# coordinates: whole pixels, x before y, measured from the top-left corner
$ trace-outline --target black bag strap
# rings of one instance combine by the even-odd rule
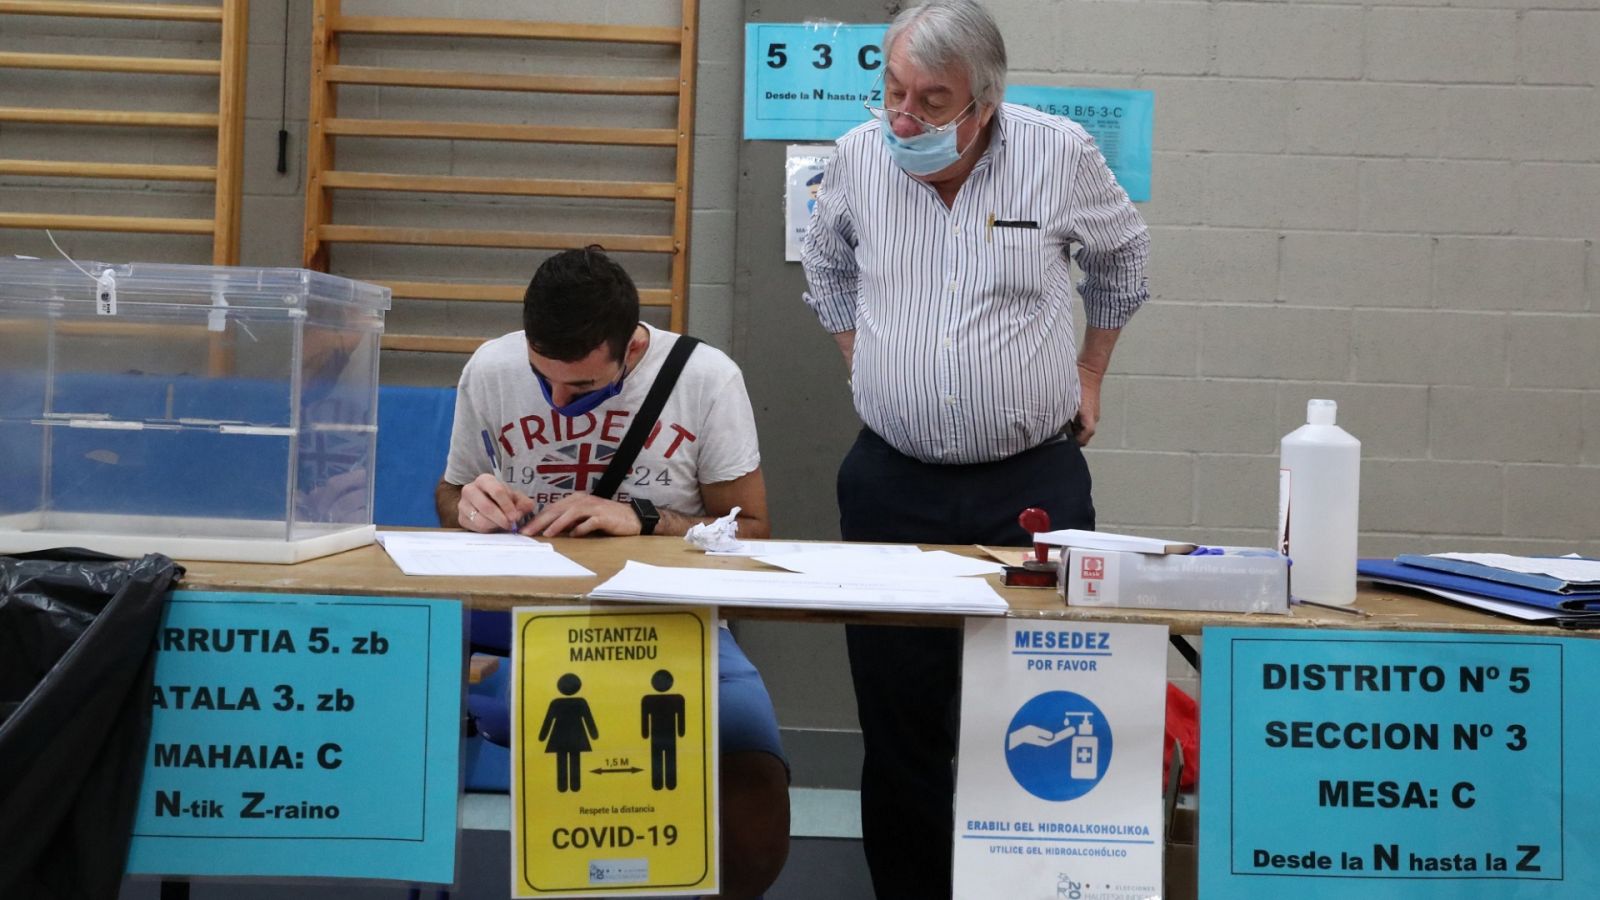
[[[691,354],[702,340],[680,334],[670,350],[647,395],[617,450],[592,492],[594,496],[610,499],[626,476],[655,425]]]

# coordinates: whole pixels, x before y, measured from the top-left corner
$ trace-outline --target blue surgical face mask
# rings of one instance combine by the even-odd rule
[[[554,404],[550,382],[534,368],[533,373],[545,400],[557,414],[570,418],[578,417],[590,412],[607,400],[621,393],[627,372],[624,367],[615,381],[601,388],[579,395],[563,406]]]
[[[928,176],[947,168],[960,160],[962,153],[958,146],[957,137],[958,125],[967,116],[965,111],[946,126],[907,138],[902,138],[895,134],[889,120],[880,121],[880,129],[885,144],[895,162],[908,173],[915,176]],[[969,110],[975,101],[967,106]]]

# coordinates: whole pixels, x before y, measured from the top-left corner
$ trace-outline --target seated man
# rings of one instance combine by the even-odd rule
[[[725,354],[708,346],[695,346],[614,498],[593,495],[676,343],[684,338],[640,322],[637,290],[626,272],[596,247],[558,253],[540,265],[524,297],[523,330],[486,342],[468,361],[461,375],[449,459],[435,496],[441,525],[483,532],[518,530],[528,535],[682,535],[694,524],[727,514],[737,505],[740,537],[764,538],[770,531],[754,418],[740,370]],[[723,898],[756,897],[774,881],[788,853],[788,781],[771,704],[759,676],[725,628],[719,630],[721,815]]]

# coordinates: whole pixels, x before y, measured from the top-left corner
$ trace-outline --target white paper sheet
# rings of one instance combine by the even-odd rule
[[[880,544],[759,540],[740,541],[740,547],[732,549],[708,551],[708,555],[738,556],[776,556],[782,554],[806,553],[840,549],[849,549],[880,554],[907,554],[921,552],[916,546],[901,544]]]
[[[1488,553],[1440,553],[1431,555],[1437,558],[1465,561],[1513,572],[1549,576],[1573,583],[1600,583],[1600,561],[1580,558],[1556,558],[1528,557]]]
[[[755,557],[758,561],[793,572],[839,578],[865,577],[872,578],[900,575],[923,578],[963,577],[999,574],[1004,567],[993,561],[965,557],[943,550],[888,554],[846,546],[842,548]]]
[[[1069,529],[1033,534],[1033,540],[1038,543],[1086,549],[1112,551],[1129,551],[1154,554],[1189,553],[1197,548],[1196,544],[1105,532]]]
[[[594,573],[554,550],[551,545],[517,534],[482,534],[470,532],[408,532],[378,531],[375,537],[404,574],[450,576],[593,577]]]
[[[721,605],[810,609],[915,612],[972,615],[1004,615],[1009,605],[983,580],[964,578],[834,578],[783,572],[760,572],[654,566],[630,561],[618,574],[595,589],[589,596],[598,599],[677,603],[702,602]]]

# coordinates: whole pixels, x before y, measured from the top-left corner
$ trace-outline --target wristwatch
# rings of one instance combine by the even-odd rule
[[[660,515],[652,500],[635,497],[628,501],[640,521],[640,535],[652,535],[660,520]]]

